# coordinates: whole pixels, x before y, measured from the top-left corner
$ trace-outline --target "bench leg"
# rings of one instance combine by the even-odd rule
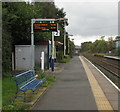
[[[26,93],[24,91],[24,102],[26,102],[26,97],[25,99]]]
[[[35,93],[35,91],[32,91],[34,95],[35,94],[37,94],[37,92]]]
[[[18,90],[15,95],[15,100],[17,98],[18,92]]]
[[[18,87],[17,89],[13,102],[15,101],[15,100],[18,96]]]
[[[26,97],[26,92],[24,92],[24,102],[29,102],[31,101],[27,98]]]

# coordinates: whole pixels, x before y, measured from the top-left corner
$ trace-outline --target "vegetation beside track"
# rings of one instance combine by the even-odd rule
[[[115,39],[112,38],[114,37],[109,37],[107,42],[104,38],[105,38],[105,36],[101,36],[99,40],[96,40],[93,42],[90,41],[81,43],[81,52],[84,53],[84,52],[87,53],[95,54],[97,56],[111,55],[112,56],[120,56],[120,48],[118,45],[117,47],[115,41],[116,41],[120,39],[119,35],[118,37],[117,35]]]
[[[69,55],[65,55],[60,62],[63,63],[68,63],[70,60],[71,59]]]
[[[31,19],[36,18],[34,19],[43,18],[54,18],[58,19],[61,18],[65,18],[66,14],[66,13],[63,8],[59,9],[58,6],[57,8],[54,2],[35,2],[31,4],[30,3],[22,2],[2,2],[2,52],[2,64],[3,78],[5,73],[13,71],[12,70],[12,53],[16,52],[15,51],[15,45],[30,45],[31,43],[31,23]],[[39,42],[45,42],[51,40],[51,32],[34,32],[35,38],[34,42],[35,44]],[[67,21],[64,23],[64,21],[58,21],[60,22],[56,22],[59,24],[60,36],[56,38],[55,37],[55,41],[58,41],[62,43],[64,42],[64,31],[65,27],[64,24],[66,24],[67,27],[68,23]],[[69,41],[69,55],[72,56],[73,52],[75,46],[73,41],[69,40],[68,36],[68,32],[66,32],[66,54],[68,54],[68,39]],[[58,54],[57,57],[56,57],[59,62],[61,61],[63,56],[64,56],[63,49],[64,46],[59,44],[57,45],[56,46],[56,53]],[[47,11],[46,9],[47,7]],[[17,35],[17,39],[16,37]]]
[[[94,56],[98,56],[103,57],[105,56],[105,53],[94,53]]]

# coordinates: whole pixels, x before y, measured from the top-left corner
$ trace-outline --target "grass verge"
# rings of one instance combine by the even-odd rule
[[[105,53],[95,53],[94,56],[98,56],[103,57],[105,56]]]
[[[2,81],[0,77],[0,111],[2,107]]]
[[[16,85],[15,78],[13,77],[7,77],[3,79],[2,84],[2,91],[3,89],[2,94],[3,106],[2,110],[3,108],[3,112],[5,112],[9,110],[13,112],[17,112],[18,110],[22,111],[25,110],[29,110],[30,108],[34,103],[46,89],[48,87],[52,86],[52,85],[56,80],[55,76],[47,74],[48,73],[43,72],[40,68],[36,66],[35,69],[35,73],[39,76],[37,77],[38,79],[45,78],[46,78],[46,82],[42,85],[44,86],[36,91],[39,91],[35,94],[34,95],[31,91],[27,91],[26,93],[26,97],[30,100],[29,103],[23,102],[23,97],[17,97],[15,100],[14,98],[16,94],[16,88],[17,90]],[[20,94],[22,94],[21,96],[23,96],[23,94],[22,92],[17,93]],[[10,73],[9,75],[11,75]]]
[[[65,55],[60,62],[63,63],[68,63],[70,60],[70,56],[69,55]]]
[[[12,77],[7,77],[9,78],[4,78],[2,81],[2,102],[3,106],[10,103],[13,98],[14,97],[15,97],[17,87],[16,89],[16,83],[14,78]],[[10,73],[10,75],[11,75],[11,74]]]
[[[37,78],[39,79],[46,78],[46,82],[42,85],[45,87],[48,87],[52,85],[56,80],[55,76],[51,74],[47,74],[47,73],[41,70],[39,66],[36,66],[35,69],[36,74],[38,75]]]

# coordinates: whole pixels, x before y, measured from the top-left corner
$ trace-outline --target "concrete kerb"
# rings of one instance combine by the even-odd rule
[[[36,100],[31,106],[30,110],[33,108],[38,101],[39,100],[42,98],[49,88],[49,87],[45,89]]]
[[[120,110],[118,109],[119,105],[118,107],[119,102],[118,97],[119,99],[119,89],[109,78],[108,79],[106,75],[105,77],[105,74],[101,71],[93,64],[87,59],[84,57],[82,58],[86,60],[85,61],[89,64],[93,66],[91,67],[94,67],[96,71],[97,72],[101,74],[100,76],[104,78],[106,81],[107,82],[111,85],[109,86],[105,85],[108,83],[103,83],[103,79],[102,82],[100,79],[99,81],[97,75],[95,75],[95,77],[98,81],[98,82],[100,85],[106,97],[110,103],[112,107],[115,111]],[[114,90],[117,92],[110,92],[110,90]],[[107,91],[106,89],[107,86]]]

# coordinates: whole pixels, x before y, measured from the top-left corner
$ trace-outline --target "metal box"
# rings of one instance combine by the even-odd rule
[[[16,45],[15,48],[15,69],[18,70],[27,70],[32,69],[32,49],[31,45]]]

